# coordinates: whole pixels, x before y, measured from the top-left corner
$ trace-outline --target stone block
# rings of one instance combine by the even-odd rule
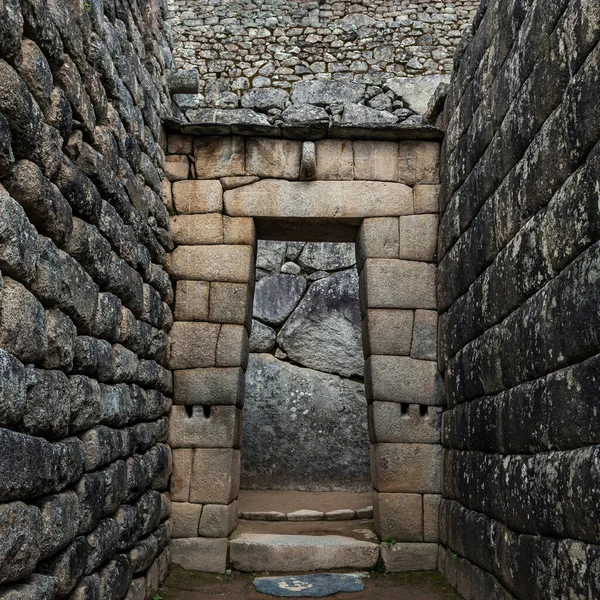
[[[407,260],[431,262],[435,260],[437,243],[438,223],[438,216],[434,214],[424,214],[420,215],[411,215],[399,218],[399,258]]]
[[[435,265],[421,262],[387,259],[366,259],[361,276],[361,298],[364,308],[394,308],[413,309],[417,308],[430,309],[436,309],[436,297],[435,293],[436,279],[436,270]]]
[[[440,185],[417,185],[413,187],[414,201],[414,214],[439,213],[439,201]]]
[[[235,176],[231,177],[225,177],[219,178],[223,186],[224,190],[228,190],[247,185],[254,183],[261,178],[254,176]]]
[[[385,443],[374,445],[372,459],[372,475],[374,488],[380,492],[429,493],[439,493],[441,485],[442,455],[442,446],[430,444],[398,444]]]
[[[227,554],[228,542],[227,538],[190,538],[186,539],[175,539],[170,542],[169,547],[172,562],[188,570],[213,573],[223,573],[227,565]]]
[[[243,324],[248,322],[250,306],[251,306],[251,290],[249,284],[242,284],[218,282],[212,282],[210,285],[210,304],[209,321],[219,323]]]
[[[232,449],[202,449],[194,449],[190,493],[190,501],[205,504],[229,504],[238,497],[240,476],[240,451]]]
[[[199,322],[174,322],[170,332],[170,346],[169,369],[192,369],[194,368],[214,366],[219,328],[218,324]]]
[[[249,352],[249,340],[246,326],[225,324],[221,326],[217,345],[216,362],[216,367],[240,367],[245,370],[248,362]]]
[[[399,235],[398,218],[368,218],[364,219],[359,230],[356,242],[357,254],[360,269],[364,262],[367,258],[398,258],[399,248]]]
[[[236,500],[227,505],[217,504],[208,504],[204,506],[200,522],[198,531],[201,536],[212,538],[220,538],[227,537],[236,529],[238,522],[238,502]]]
[[[256,242],[256,234],[254,222],[253,218],[243,217],[239,218],[223,216],[223,243],[227,244],[242,245],[250,245],[254,246]]]
[[[402,404],[395,402],[373,402],[369,407],[369,429],[372,443],[423,443],[436,444],[440,443],[441,419],[443,408],[412,404]]]
[[[170,233],[175,244],[188,245],[219,244],[223,243],[223,220],[221,214],[217,213],[207,213],[209,214],[179,215],[170,218]]]
[[[196,538],[198,535],[198,527],[203,507],[201,504],[197,504],[185,502],[172,502],[171,507],[171,518],[173,526],[172,539],[181,538]]]
[[[218,180],[207,181],[195,180],[189,180],[185,181],[178,181],[172,184],[172,194],[175,207],[178,213],[189,214],[197,214],[217,212],[221,212],[223,204],[223,192],[221,184]]]
[[[189,176],[190,166],[188,157],[185,155],[170,155],[165,157],[164,168],[164,175],[167,180],[173,182],[181,180],[187,180]]]
[[[375,529],[380,539],[385,541],[389,538],[397,542],[418,542],[423,541],[423,503],[421,494],[393,493],[383,493],[373,492],[374,519]]]
[[[171,183],[167,179],[163,179],[161,183],[161,198],[165,206],[170,213],[173,208],[173,203],[172,188]]]
[[[350,180],[354,179],[354,170],[353,145],[352,140],[320,140],[315,142],[316,166],[316,180]]]
[[[191,477],[193,454],[193,450],[189,449],[172,449],[172,462],[173,464],[170,482],[170,488],[171,500],[179,502],[188,502],[189,498],[189,492]]]
[[[195,137],[194,142],[194,154],[196,170],[197,179],[209,179],[232,176],[245,175],[245,143],[244,138],[238,136],[226,137]]]
[[[171,134],[168,136],[167,147],[167,152],[170,154],[192,154],[193,148],[193,138],[191,135]]]
[[[191,281],[181,280],[176,283],[175,310],[174,316],[177,321],[208,321],[209,311],[209,299],[210,283],[201,281]]]
[[[186,406],[174,405],[171,410],[169,421],[169,432],[168,443],[173,448],[239,448],[241,439],[241,411],[233,406],[212,406],[207,407],[197,406]]]
[[[73,348],[77,335],[77,328],[68,316],[57,309],[46,310],[46,331],[48,342],[48,349],[42,366],[47,369],[63,369],[67,371],[71,371],[73,364]]]
[[[175,404],[192,405],[235,405],[239,407],[243,406],[245,383],[244,372],[240,367],[234,368],[210,368],[175,371],[174,378],[174,400]]]
[[[412,186],[419,184],[439,184],[440,143],[435,142],[407,140],[399,142],[399,158],[398,181],[407,185]]]
[[[441,496],[437,494],[424,494],[423,499],[424,541],[427,542],[439,542],[439,511]]]
[[[394,142],[368,141],[353,141],[354,159],[354,179],[381,181],[398,181],[399,168],[398,159],[398,143]]]
[[[365,392],[369,401],[395,402],[436,406],[444,406],[443,384],[435,362],[418,360],[402,356],[391,356],[371,355],[365,363]]]
[[[383,543],[381,547],[381,555],[386,572],[427,571],[433,571],[437,569],[437,543],[397,543],[389,547]]]
[[[412,344],[410,354],[411,358],[435,361],[437,356],[437,341],[438,319],[437,311],[419,310],[415,310],[415,317]]]
[[[288,179],[293,180],[298,179],[299,175],[302,149],[302,142],[290,140],[267,138],[247,138],[246,143],[246,170],[248,174],[267,178]]]
[[[410,354],[413,326],[414,312],[409,310],[381,309],[369,309],[363,323],[363,332],[362,336],[364,356],[368,358],[371,354],[381,355],[406,356]]]
[[[325,181],[297,182],[282,180],[269,179],[260,181],[254,184],[225,192],[224,197],[226,213],[231,216],[240,217],[305,218],[357,218],[409,215],[413,213],[412,189],[402,184],[390,182],[346,181]]]
[[[0,348],[0,426],[5,427],[11,427],[15,428],[19,426],[27,403],[27,396],[28,372],[24,365],[10,354]]]
[[[252,246],[240,245],[208,245],[204,246],[179,246],[171,253],[168,265],[171,276],[175,279],[184,279],[241,283],[248,283],[254,279],[254,250]]]

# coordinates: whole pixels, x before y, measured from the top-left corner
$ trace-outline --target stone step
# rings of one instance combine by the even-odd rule
[[[342,536],[328,535],[321,536],[244,533],[230,541],[230,556],[233,567],[237,570],[251,572],[287,572],[296,571],[301,572],[346,568],[370,569],[375,566],[379,557],[379,544],[373,543]]]

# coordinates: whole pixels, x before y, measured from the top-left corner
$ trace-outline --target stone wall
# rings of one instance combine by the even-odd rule
[[[448,408],[443,421],[444,479],[439,531],[445,549],[440,555],[440,569],[465,598],[479,600],[497,598],[557,598],[584,599],[600,597],[600,534],[599,523],[600,421],[598,386],[600,339],[599,287],[600,229],[598,189],[600,122],[597,93],[600,88],[600,6],[593,0],[489,0],[480,11],[471,38],[453,80],[447,102],[441,201],[442,216],[439,244],[440,365],[445,374]]]
[[[363,381],[364,363],[361,336],[362,322],[359,301],[359,285],[354,244],[327,242],[284,242],[259,240],[257,244],[256,273],[249,364],[246,375],[241,482],[242,489],[290,489],[314,491],[346,490],[370,491],[369,443],[367,423],[367,407]]]
[[[254,137],[170,135],[165,171],[170,183],[166,199],[172,211],[171,230],[176,247],[169,256],[168,269],[176,283],[175,322],[171,331],[170,367],[174,370],[174,404],[170,418],[169,441],[173,449],[173,474],[171,483],[174,529],[170,546],[174,562],[190,569],[220,572],[226,567],[228,538],[238,523],[237,499],[240,483],[240,453],[245,377],[248,362],[255,275],[255,243],[259,239],[356,242],[365,361],[365,394],[367,398],[375,526],[380,539],[393,538],[400,543],[380,546],[386,568],[391,571],[409,568],[431,569],[437,566],[437,519],[441,480],[440,418],[443,395],[434,355],[437,332],[435,305],[435,245],[438,221],[439,143],[417,139],[389,142],[328,139],[315,142]]]
[[[170,243],[167,211],[160,197],[163,156],[161,122],[171,104],[163,77],[171,62],[168,39],[163,31],[165,6],[152,0],[125,1],[0,1],[0,587],[0,597],[32,599],[152,598],[167,570],[170,502],[165,494],[172,460],[166,443],[171,375],[162,365],[167,351],[173,291],[163,265]]]

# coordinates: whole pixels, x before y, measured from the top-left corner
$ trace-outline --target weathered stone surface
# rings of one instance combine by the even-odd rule
[[[306,218],[357,218],[413,214],[412,191],[402,184],[387,182],[346,181],[342,182],[321,181],[307,182],[291,182],[280,180],[264,180],[257,183],[225,192],[224,197],[226,214],[235,216]]]
[[[436,311],[417,310],[415,313],[415,319],[411,352],[411,357],[417,359],[436,360],[437,350],[437,340],[438,316]]]
[[[5,427],[14,427],[18,425],[21,419],[26,406],[27,394],[28,373],[23,364],[10,354],[0,349],[0,424]]]
[[[232,137],[209,137],[195,138],[194,145],[194,151],[196,174],[199,179],[210,179],[224,177],[246,175],[245,168],[245,140],[240,137],[234,136]]]
[[[373,355],[366,360],[365,367],[366,393],[369,400],[430,405],[443,405],[442,382],[435,363],[431,361],[416,360],[405,356],[389,356]]]
[[[223,243],[228,244],[254,245],[256,240],[256,235],[254,223],[254,220],[250,218],[233,218],[223,215]]]
[[[185,279],[211,281],[221,281],[237,283],[248,283],[253,276],[252,269],[254,265],[254,254],[252,246],[234,245],[228,245],[216,246],[208,245],[206,246],[179,246],[171,253],[168,265],[170,274],[176,279]]]
[[[231,540],[230,547],[231,560],[234,568],[243,571],[284,571],[289,570],[302,572],[325,569],[346,568],[373,568],[379,556],[379,547],[375,544],[339,536],[318,536],[259,534],[243,534]]]
[[[243,94],[241,100],[241,105],[243,108],[256,109],[264,111],[274,108],[284,110],[289,95],[284,90],[269,88],[257,88],[249,91]]]
[[[398,181],[398,144],[394,142],[366,141],[360,141],[358,140],[353,142],[354,161],[354,178],[359,179],[381,181]]]
[[[189,496],[189,492],[193,454],[192,449],[174,449],[172,453],[173,466],[170,483],[170,489],[171,497],[174,502],[188,502]]]
[[[49,600],[54,597],[57,584],[56,578],[49,576],[37,574],[33,574],[22,582],[9,584],[5,587],[0,588],[0,597],[3,600]]]
[[[407,260],[420,261],[434,261],[436,253],[438,225],[438,220],[437,215],[423,214],[425,215],[412,215],[399,218],[399,258]]]
[[[368,480],[369,474],[365,406],[362,385],[336,376],[300,368],[278,360],[270,355],[250,355],[247,376],[247,392],[244,412],[243,467],[242,480],[244,488],[264,489],[265,484],[287,489],[324,490],[354,489],[359,492],[369,488]],[[343,445],[337,444],[338,439],[349,440]],[[283,451],[283,443],[290,445],[289,450]]]
[[[304,297],[278,334],[278,343],[291,359],[306,367],[345,376],[361,376],[363,372],[363,359],[361,355],[361,322],[358,295],[358,277],[355,270],[349,269],[313,283]],[[263,278],[257,285],[257,291],[260,284],[269,278]],[[255,309],[255,316],[262,317]]]
[[[210,214],[186,215],[178,215],[170,218],[170,230],[175,244],[193,245],[206,244],[219,244],[223,242],[223,220],[221,215],[217,213],[208,213]]]
[[[220,329],[215,361],[216,367],[240,367],[245,370],[247,364],[249,349],[249,340],[246,327],[242,325],[230,324],[223,324]]]
[[[227,545],[228,540],[225,538],[218,539],[212,538],[191,538],[187,539],[176,539],[171,541],[169,545],[172,561],[185,569],[213,573],[223,573],[227,565]]]
[[[303,277],[296,275],[278,274],[264,277],[256,283],[254,295],[253,316],[258,319],[274,325],[281,325],[297,306],[307,286],[306,281]]]
[[[250,309],[250,298],[251,294],[250,285],[244,284],[213,282],[210,286],[210,307],[209,320],[213,322],[233,324],[244,324],[248,319],[248,313]]]
[[[423,540],[423,503],[421,494],[395,494],[374,492],[374,518],[375,528],[380,539],[385,540],[390,538],[397,542],[418,542]]]
[[[257,247],[256,268],[267,272],[275,274],[279,273],[282,264],[285,259],[287,246],[286,242],[258,240]]]
[[[250,342],[249,350],[254,353],[269,352],[275,346],[277,335],[274,329],[271,328],[257,320],[253,319],[252,322],[252,328],[249,342]]]
[[[317,521],[324,520],[324,513],[316,510],[300,509],[301,510],[294,511],[287,514],[287,519],[290,521],[302,522],[303,521]]]
[[[246,170],[248,174],[263,177],[294,180],[299,178],[302,143],[297,141],[265,138],[249,138],[246,142]]]
[[[179,321],[208,321],[209,309],[209,297],[210,283],[201,281],[188,281],[184,280],[177,282],[177,292],[175,302],[175,319]]]
[[[169,445],[173,448],[197,447],[212,448],[239,448],[241,440],[241,411],[233,406],[212,406],[209,411],[205,412],[204,407],[198,406],[187,407],[181,406],[172,406],[169,422]]]
[[[363,322],[362,337],[363,347],[365,358],[372,354],[379,355],[402,355],[406,356],[410,354],[413,335],[413,327],[414,315],[413,311],[388,309],[369,309]]]
[[[283,111],[282,116],[283,122],[291,125],[298,124],[305,126],[309,126],[328,125],[330,120],[329,115],[324,108],[307,104],[301,105],[290,105]]]
[[[352,180],[354,177],[354,162],[352,141],[348,140],[320,140],[315,142],[316,168],[315,178],[318,180]]]
[[[423,494],[423,515],[424,527],[423,540],[426,542],[439,542],[439,513],[441,496],[436,494]]]
[[[413,141],[403,141],[399,143],[399,164],[398,181],[412,186],[419,184],[439,184],[439,156],[440,148],[439,144],[435,142]]]
[[[346,104],[360,101],[364,92],[364,85],[338,81],[313,81],[308,81],[298,82],[293,85],[290,97],[294,105],[303,105],[308,104],[318,106],[326,106],[332,104]]]
[[[217,504],[210,504],[204,505],[198,529],[199,535],[212,538],[227,537],[234,531],[237,526],[238,520],[238,505],[237,500],[227,505]]]
[[[192,214],[221,212],[222,208],[223,190],[221,184],[218,180],[200,181],[202,180],[189,180],[187,181],[176,181],[172,186],[172,194],[176,210],[180,213],[187,214]]]
[[[302,576],[274,577],[258,577],[254,579],[254,585],[257,591],[274,596],[287,597],[323,597],[339,593],[345,593],[358,592],[364,590],[363,574],[327,574],[321,573]]]
[[[385,85],[404,101],[410,110],[418,114],[424,114],[427,110],[428,104],[436,89],[441,84],[450,82],[448,75],[426,75],[407,78],[403,77],[392,78],[387,80]]]
[[[27,400],[23,417],[22,429],[25,433],[56,439],[68,436],[70,419],[69,392],[69,379],[62,371],[36,369],[30,372],[31,378],[27,393]]]
[[[171,155],[166,157],[165,158],[165,176],[168,181],[174,182],[188,179],[190,167],[188,157],[184,155]]]
[[[328,243],[310,242],[305,244],[297,259],[298,263],[305,268],[323,271],[329,271],[343,269],[353,266],[356,262],[354,244],[350,243]]]
[[[172,539],[183,538],[196,538],[198,535],[198,527],[203,507],[201,504],[196,504],[184,502],[173,502],[171,518],[173,522],[173,526]]]
[[[406,408],[401,404],[394,402],[379,402],[375,401],[369,407],[369,425],[372,443],[392,442],[397,443],[427,443],[436,444],[440,443],[441,417],[443,408],[439,407],[423,407],[423,405],[410,404]]]
[[[440,186],[434,185],[417,185],[413,187],[414,199],[415,214],[432,213],[437,213],[439,210],[438,202],[440,191]]]
[[[397,218],[368,218],[363,220],[357,236],[356,252],[359,258],[359,264],[361,267],[367,258],[398,258],[399,252],[399,226]]]
[[[240,458],[240,451],[232,449],[208,449],[200,448],[194,450],[191,481],[190,486],[190,502],[206,504],[229,504],[237,497],[239,490]]]
[[[174,400],[176,404],[191,405],[235,405],[239,407],[243,406],[245,383],[244,374],[241,368],[207,368],[203,369],[177,370],[174,374],[174,383],[175,393]]]
[[[399,119],[394,114],[384,110],[379,110],[359,104],[345,104],[342,116],[341,122],[354,125],[373,126],[392,125],[398,122]]]
[[[358,517],[355,511],[350,509],[336,509],[338,510],[328,511],[325,515],[325,520],[330,521],[339,521],[352,520]]]

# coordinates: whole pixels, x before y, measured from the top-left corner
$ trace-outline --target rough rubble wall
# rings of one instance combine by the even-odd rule
[[[313,491],[345,490],[370,491],[369,440],[367,425],[367,405],[363,381],[364,361],[361,340],[362,322],[359,301],[359,286],[354,243],[284,242],[259,240],[257,246],[256,277],[249,363],[246,376],[242,454],[241,487],[245,489],[297,489]]]
[[[201,94],[176,97],[182,110],[194,109],[193,121],[211,119],[209,109],[243,109],[257,111],[274,123],[284,115],[284,121],[323,119],[326,113],[305,107],[312,101],[292,92],[290,108],[289,95],[294,83],[310,80],[330,80],[363,85],[348,94],[345,87],[335,91],[332,102],[338,105],[332,116],[339,118],[343,105],[350,103],[359,105],[343,118],[350,122],[378,119],[387,123],[405,119],[414,112],[423,113],[424,109],[415,107],[406,96],[403,81],[412,76],[439,76],[452,71],[453,54],[463,30],[470,25],[480,0],[453,0],[434,2],[426,0],[328,1],[293,1],[271,0],[265,3],[248,0],[216,2],[205,0],[170,0],[169,4],[175,44],[174,53],[178,67],[198,69],[201,81]],[[425,83],[434,89],[439,79]]]
[[[129,598],[135,600],[153,597],[167,569],[170,504],[165,494],[172,460],[166,442],[171,375],[161,364],[166,354],[173,290],[162,266],[169,248],[168,213],[161,199],[161,120],[171,102],[163,78],[172,58],[163,27],[166,7],[157,1],[2,0],[0,8],[0,456],[0,598],[53,599]]]
[[[481,12],[449,92],[445,115],[447,130],[441,197],[442,218],[439,245],[440,365],[444,369],[449,410],[444,415],[445,470],[439,534],[447,550],[440,553],[440,568],[466,599],[600,598],[600,422],[598,381],[600,362],[599,264],[600,254],[599,174],[600,6],[593,0],[491,0]]]

